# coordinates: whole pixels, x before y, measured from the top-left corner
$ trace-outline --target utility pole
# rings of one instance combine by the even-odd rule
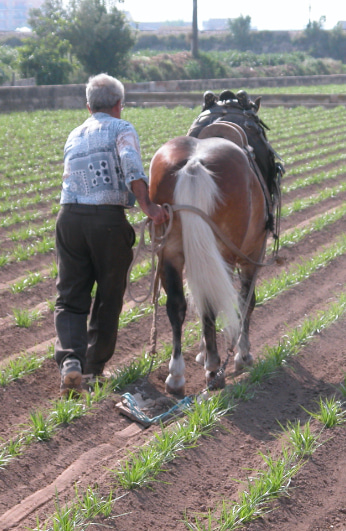
[[[192,50],[191,48],[193,58],[197,58],[199,54],[198,51],[198,30],[197,9],[197,0],[193,0],[193,9],[192,30]]]

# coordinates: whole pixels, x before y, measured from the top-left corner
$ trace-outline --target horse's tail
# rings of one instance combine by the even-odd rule
[[[219,251],[214,233],[208,224],[198,214],[184,210],[180,210],[187,281],[199,314],[219,316],[222,320],[223,327],[232,343],[237,336],[239,324],[238,311],[238,300],[237,293],[233,285],[230,269]],[[213,177],[212,172],[205,168],[197,158],[192,157],[178,173],[174,196],[174,203],[194,206],[202,210],[208,215],[212,215],[218,202],[222,203],[221,193]]]

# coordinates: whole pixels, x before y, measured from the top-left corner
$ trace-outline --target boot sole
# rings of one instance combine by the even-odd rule
[[[60,391],[60,396],[69,396],[71,392],[76,395],[80,395],[84,393],[86,389],[83,389],[82,382],[82,374],[78,371],[72,371],[66,374],[61,384]]]

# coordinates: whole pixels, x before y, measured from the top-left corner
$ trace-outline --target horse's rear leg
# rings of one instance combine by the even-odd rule
[[[254,288],[254,276],[256,272],[251,270],[251,274],[240,273],[241,284],[240,299],[240,308],[243,319],[241,333],[238,345],[238,352],[234,358],[235,370],[237,371],[242,370],[244,367],[253,365],[253,358],[250,351],[249,328],[251,315],[254,309],[256,300]]]
[[[166,391],[173,394],[183,395],[185,391],[185,376],[184,378],[185,365],[181,350],[182,325],[184,321],[186,312],[186,300],[184,295],[182,277],[182,270],[174,266],[171,262],[167,261],[163,265],[162,283],[167,295],[167,301],[166,305],[167,313],[171,324],[173,335],[173,350],[169,366],[169,374],[166,380]]]
[[[218,372],[221,361],[218,353],[216,336],[215,315],[205,315],[202,320],[203,322],[203,330],[205,349],[204,356],[205,354],[204,366],[206,373],[206,380],[207,386],[215,389],[218,388],[223,388],[225,384],[225,379],[223,375],[219,375]]]
[[[202,337],[199,347],[199,352],[196,357],[196,362],[203,366],[204,366],[205,361],[206,357],[206,344],[205,339],[206,338]]]

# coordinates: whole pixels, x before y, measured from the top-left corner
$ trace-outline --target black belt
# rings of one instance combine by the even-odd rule
[[[65,210],[73,212],[73,211],[82,213],[96,213],[100,211],[111,211],[124,212],[124,207],[120,205],[113,205],[109,204],[95,205],[76,203],[68,203],[66,204],[62,204],[61,207],[64,211]]]

